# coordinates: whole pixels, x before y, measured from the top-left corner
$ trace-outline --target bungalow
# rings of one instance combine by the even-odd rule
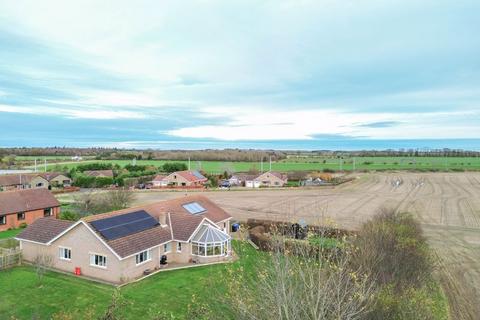
[[[71,186],[72,182],[72,180],[64,174],[56,172],[46,172],[44,173],[38,174],[49,182],[50,187],[67,187]]]
[[[19,189],[42,188],[48,188],[49,184],[48,180],[41,176],[37,174],[14,174],[12,175],[0,175],[0,191],[12,190]]]
[[[287,176],[279,172],[271,171],[267,171],[256,178],[253,180],[261,184],[260,185],[260,186],[273,187],[279,187],[283,186],[287,184],[288,180]]]
[[[184,171],[180,171],[174,172],[162,179],[166,181],[167,185],[178,186],[202,186],[209,180],[199,172],[195,170],[193,171],[188,170]]]
[[[60,204],[50,191],[46,189],[30,189],[26,190],[20,190],[8,191],[0,193],[0,232],[12,228],[18,228],[22,223],[30,224],[40,218],[47,217],[57,217],[60,212]]]
[[[231,259],[230,215],[204,196],[195,195],[178,198],[138,207],[87,217],[75,222],[46,218],[37,220],[15,238],[20,241],[23,258],[27,261],[33,261],[39,256],[51,256],[52,268],[118,284],[131,281],[166,264],[181,265],[198,264],[223,261]]]
[[[95,177],[112,177],[113,179],[114,173],[113,175],[113,170],[86,170],[88,171],[84,171],[83,174],[88,176]]]
[[[228,180],[231,186],[246,186],[246,182],[248,181],[252,181],[254,180],[256,176],[255,175],[245,174],[234,174],[236,175],[232,175]]]

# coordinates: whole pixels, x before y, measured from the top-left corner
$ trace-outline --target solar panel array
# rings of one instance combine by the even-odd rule
[[[205,178],[201,173],[197,171],[193,171],[192,174],[199,179],[205,179]]]
[[[122,237],[152,228],[158,225],[158,221],[144,210],[142,210],[133,212],[108,218],[97,220],[90,223],[105,239],[110,240],[116,239]]]
[[[195,215],[206,211],[206,209],[202,207],[199,203],[195,202],[191,202],[193,203],[190,203],[182,205],[184,209],[185,209],[190,213]]]

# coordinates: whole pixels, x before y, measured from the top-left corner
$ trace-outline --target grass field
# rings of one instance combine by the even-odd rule
[[[13,230],[9,230],[1,232],[0,233],[0,239],[6,239],[15,237],[18,233],[19,233],[24,229],[11,229]]]
[[[343,159],[330,157],[306,158],[308,157],[294,158],[293,157],[272,163],[272,170],[285,172],[292,171],[320,171],[325,169],[338,170],[415,170],[423,171],[436,170],[480,170],[480,157],[450,157],[446,158],[438,157],[365,157],[345,158]],[[261,166],[260,162],[234,162],[212,161],[191,161],[191,168],[203,170],[210,173],[223,173],[224,171],[245,172],[252,169],[261,170]],[[87,160],[79,162],[74,162],[68,161],[48,164],[48,170],[62,170],[65,168],[71,168],[82,164],[98,162],[118,164],[122,167],[133,162],[129,160]],[[143,160],[136,160],[137,165],[145,165],[160,166],[167,162],[182,162],[188,165],[188,161]],[[269,163],[263,163],[263,171],[269,170]]]
[[[71,315],[73,319],[96,319],[105,311],[110,302],[114,290],[112,286],[104,285],[71,276],[49,271],[45,276],[42,283],[39,283],[33,267],[23,266],[0,272],[0,319],[49,319],[55,314],[65,313]],[[167,310],[177,319],[183,319],[187,311],[188,304],[192,301],[192,295],[198,297],[199,304],[205,301],[216,301],[216,304],[208,304],[212,308],[218,308],[218,312],[229,314],[224,306],[218,303],[219,299],[214,297],[224,294],[223,279],[226,268],[237,268],[240,264],[245,268],[254,263],[257,252],[248,245],[240,243],[234,243],[234,248],[240,256],[240,260],[232,264],[225,264],[161,272],[139,282],[125,286],[120,289],[121,294],[127,303],[122,319],[153,319],[156,312]]]

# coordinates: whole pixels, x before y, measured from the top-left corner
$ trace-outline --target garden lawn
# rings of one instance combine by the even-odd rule
[[[24,266],[0,271],[0,319],[10,319],[14,317],[21,319],[29,319],[33,317],[41,319],[48,319],[55,314],[65,313],[72,315],[74,319],[95,318],[102,314],[110,303],[114,287],[54,272],[48,272],[40,285],[33,267]],[[258,253],[247,244],[235,242],[234,247],[241,257],[238,261],[232,264],[224,264],[161,272],[139,282],[122,287],[120,291],[127,304],[122,315],[127,319],[153,318],[154,313],[166,310],[177,318],[183,318],[194,295],[199,303],[208,301],[211,308],[225,315],[229,315],[228,307],[221,304],[217,298],[225,292],[224,281],[227,269],[243,266],[244,270],[251,267]]]
[[[18,233],[19,233],[24,229],[13,229],[9,230],[0,232],[0,239],[6,239],[15,237]]]

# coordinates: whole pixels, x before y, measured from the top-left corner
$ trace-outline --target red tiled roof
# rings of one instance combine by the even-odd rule
[[[94,221],[141,210],[145,211],[152,216],[158,219],[162,217],[166,218],[168,226],[159,226],[143,231],[123,237],[108,241],[104,239],[119,256],[124,257],[139,252],[168,241],[172,239],[172,233],[174,240],[187,241],[191,236],[203,219],[207,218],[216,223],[230,218],[231,216],[206,197],[198,195],[192,195],[170,200],[163,201],[147,205],[130,208],[102,214],[85,217],[83,220],[88,223]],[[181,205],[196,202],[206,209],[204,213],[195,215],[191,214]],[[93,231],[96,228],[92,227]]]
[[[15,238],[26,240],[38,242],[46,244],[71,226],[76,222],[71,221],[63,220],[56,219],[52,217],[45,218],[41,218],[36,220],[20,233]]]
[[[185,170],[187,171],[179,171],[175,172],[176,174],[181,176],[190,182],[198,182],[205,181],[209,180],[197,171],[191,171]]]
[[[30,182],[34,177],[41,176],[40,174],[16,174],[12,175],[8,174],[10,175],[0,175],[0,185],[3,186],[12,186],[16,185],[29,184]]]
[[[0,215],[29,211],[59,206],[60,204],[54,196],[49,190],[42,188],[34,189],[19,190],[0,192]]]
[[[159,174],[157,175],[156,175],[152,181],[162,181],[166,176],[167,175],[163,175]]]

